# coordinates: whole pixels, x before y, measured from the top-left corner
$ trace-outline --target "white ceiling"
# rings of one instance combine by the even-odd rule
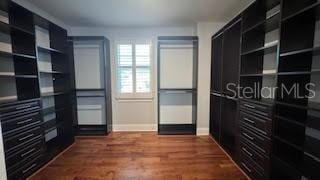
[[[26,0],[28,1],[61,20],[68,25],[73,26],[88,26],[107,27],[114,26],[118,27],[129,26],[172,26],[192,24],[197,22],[216,21],[225,21],[234,16],[254,0]]]

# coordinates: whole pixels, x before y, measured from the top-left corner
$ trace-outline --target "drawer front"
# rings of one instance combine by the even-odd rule
[[[16,180],[25,179],[37,170],[42,164],[43,155],[41,154],[39,154],[31,160],[27,162],[23,165],[20,166],[22,167],[18,167],[15,169],[11,169],[13,170],[8,171],[8,179]]]
[[[25,103],[17,103],[5,106],[0,107],[0,117],[3,118],[13,116],[16,114],[25,113],[29,112],[33,110],[40,109],[40,101],[38,100],[34,101],[33,101]]]
[[[13,149],[17,146],[23,144],[21,143],[27,142],[37,137],[42,136],[43,136],[43,131],[41,126],[37,126],[33,128],[16,135],[12,136],[7,136],[9,137],[4,138],[4,144],[5,150],[8,150]]]
[[[242,140],[240,143],[240,151],[241,155],[249,157],[249,158],[257,164],[263,169],[269,169],[269,163],[270,163],[269,159],[265,156],[259,153],[252,148],[244,142]]]
[[[241,124],[240,131],[240,138],[250,143],[255,145],[258,148],[255,148],[259,151],[257,152],[261,152],[265,154],[266,155],[270,154],[270,140],[268,138],[261,136],[257,135],[257,133],[255,133],[249,130],[242,125]]]
[[[251,127],[252,128],[256,129],[256,131],[257,131],[268,137],[271,137],[272,131],[272,124],[271,119],[264,118],[257,116],[255,116],[250,113],[240,112],[240,122],[241,122]]]
[[[240,109],[246,111],[250,111],[257,114],[268,117],[271,117],[272,115],[272,106],[263,105],[257,104],[241,101],[240,104]]]
[[[37,157],[38,156],[43,153],[43,140],[38,140],[40,141],[37,141],[32,144],[28,145],[28,147],[11,154],[6,157],[6,164],[8,171],[12,170],[13,169],[19,169],[19,166],[23,166],[24,163],[26,163],[26,161],[30,161]]]
[[[38,110],[38,112],[33,112],[29,114],[8,120],[4,121],[2,121],[2,129],[4,134],[17,133],[22,130],[27,128],[31,128],[37,126],[41,123],[41,114]]]
[[[246,156],[242,154],[240,154],[240,166],[252,180],[265,180],[268,178],[264,175],[266,174],[263,169],[259,168],[251,159]]]

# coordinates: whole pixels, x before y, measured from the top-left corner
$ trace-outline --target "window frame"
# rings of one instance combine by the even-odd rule
[[[115,41],[115,50],[114,48],[115,56],[115,81],[116,99],[153,99],[154,97],[154,50],[153,41],[150,39],[121,39]],[[120,92],[120,90],[118,86],[119,80],[118,71],[120,67],[118,63],[118,46],[122,44],[131,44],[132,46],[132,85],[133,91],[130,93],[124,93]],[[141,44],[148,44],[150,47],[150,62],[149,66],[150,74],[150,91],[148,92],[136,92],[137,81],[136,78],[137,67],[140,68],[138,67],[140,66],[136,66],[136,48],[135,46]]]

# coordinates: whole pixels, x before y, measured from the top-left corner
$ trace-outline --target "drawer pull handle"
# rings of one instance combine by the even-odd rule
[[[25,153],[21,154],[21,157],[23,157],[35,151],[37,149],[34,148]]]
[[[31,105],[26,105],[18,107],[17,106],[16,110],[19,110],[32,107]]]
[[[244,104],[244,106],[252,109],[256,109],[254,108],[256,107],[248,104]]]
[[[249,152],[246,148],[243,147],[242,150],[245,152],[251,157],[253,156],[253,154]]]
[[[33,121],[33,119],[28,119],[24,121],[21,121],[17,122],[17,125],[25,124],[25,123]]]
[[[243,133],[243,135],[251,140],[254,140],[254,137],[251,136],[246,133]]]
[[[28,171],[37,166],[36,162],[35,164],[32,165],[28,168],[22,171],[23,174],[27,173]]]
[[[34,134],[30,134],[24,137],[19,139],[19,141],[22,141],[29,138],[34,136]]]
[[[255,124],[255,121],[251,120],[247,118],[243,118],[244,120],[252,124]]]
[[[252,171],[245,163],[241,163],[245,169],[251,173]]]

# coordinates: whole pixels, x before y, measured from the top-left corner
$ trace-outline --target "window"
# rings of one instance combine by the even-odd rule
[[[125,94],[134,96],[137,95],[145,95],[151,93],[151,61],[151,43],[145,43],[133,42],[123,42],[117,43],[116,51],[117,77],[117,90],[120,96]]]

